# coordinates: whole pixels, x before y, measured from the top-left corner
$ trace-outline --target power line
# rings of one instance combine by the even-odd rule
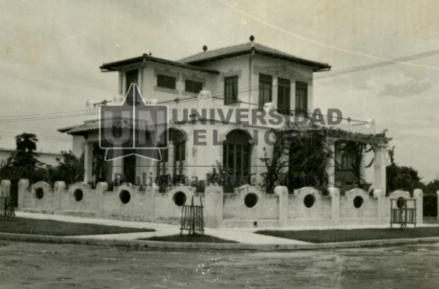
[[[427,57],[439,54],[439,50],[434,50],[432,51],[426,52],[406,57],[399,58],[360,66],[357,66],[337,71],[327,73],[313,78],[313,80],[317,80],[332,77],[348,74],[384,66],[410,61],[416,59]],[[47,120],[70,117],[77,117],[97,114],[95,110],[81,110],[79,111],[73,111],[39,114],[16,116],[4,116],[0,117],[0,123],[18,122],[25,121],[30,121]],[[158,104],[163,104],[197,99],[197,97],[190,97],[192,98],[177,99],[166,101],[158,102]],[[258,89],[257,85],[249,87],[241,87],[238,89],[238,93],[243,93]],[[220,96],[224,96],[224,92],[212,92],[213,98],[224,99]],[[252,105],[258,105],[260,104],[241,101],[241,103]]]
[[[331,72],[312,78],[315,80],[331,77],[347,74],[374,68],[386,66],[398,63],[405,62],[421,58],[423,58],[439,54],[439,50],[435,50],[433,51],[427,52],[406,57],[394,59],[393,61],[384,61],[365,65],[357,66],[341,70]]]
[[[289,35],[302,40],[328,48],[339,51],[354,55],[370,58],[385,61],[393,61],[393,60],[375,56],[371,55],[364,54],[357,52],[330,45],[313,40],[291,32],[265,21],[258,18],[250,14],[235,7],[235,5],[232,5],[222,0],[216,0],[219,2],[244,15],[248,17],[269,27],[273,28],[282,32]],[[400,62],[407,65],[414,66],[418,67],[419,65],[404,62]],[[423,66],[424,67],[436,70],[439,70],[439,67]]]

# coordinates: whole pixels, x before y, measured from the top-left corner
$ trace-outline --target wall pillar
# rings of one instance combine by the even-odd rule
[[[339,224],[340,208],[340,196],[339,189],[337,188],[329,188],[329,194],[331,198],[331,211],[332,225],[337,225]]]
[[[373,192],[373,196],[377,198],[378,200],[378,216],[380,224],[386,224],[385,213],[386,215],[386,209],[390,209],[391,208],[386,208],[385,203],[385,195],[384,190],[380,189],[374,189]]]
[[[1,196],[4,197],[10,197],[10,188],[11,184],[10,180],[1,180]]]
[[[278,195],[279,205],[279,225],[281,226],[285,226],[287,225],[288,215],[288,188],[285,186],[276,186],[274,190],[274,194]]]
[[[99,182],[96,187],[95,195],[96,201],[95,199],[96,209],[96,215],[101,217],[104,216],[104,191],[105,193],[108,189],[108,184],[105,182]]]
[[[385,195],[386,193],[386,152],[387,145],[384,145],[380,144],[382,145],[377,145],[375,148],[374,169],[374,177],[373,188],[376,189],[382,189]]]
[[[53,208],[54,212],[62,210],[62,204],[63,194],[65,193],[65,189],[66,187],[65,182],[61,181],[56,181],[54,185],[54,204]]]
[[[212,228],[216,228],[220,227],[223,217],[223,188],[219,186],[211,185],[206,187],[205,194],[205,198],[204,209],[206,221],[205,222],[206,226]]]
[[[415,199],[416,199],[416,220],[417,224],[422,224],[423,222],[423,191],[420,189],[415,189],[413,194]]]
[[[84,183],[88,183],[92,181],[93,181],[92,176],[92,172],[93,152],[93,144],[91,143],[86,142],[85,144],[84,151],[84,167]]]
[[[20,179],[18,183],[18,210],[21,210],[26,207],[26,200],[28,200],[30,196],[29,185],[29,181],[26,179]]]

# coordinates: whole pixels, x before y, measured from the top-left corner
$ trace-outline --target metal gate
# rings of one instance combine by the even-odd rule
[[[406,228],[408,224],[413,224],[416,228],[416,199],[408,199],[401,198],[397,199],[391,199],[391,221],[390,219],[391,229],[393,224],[399,224],[402,228]]]
[[[6,197],[0,196],[0,220],[8,220],[14,217],[14,203],[12,198],[10,197]]]

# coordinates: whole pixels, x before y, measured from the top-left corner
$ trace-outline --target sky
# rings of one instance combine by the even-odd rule
[[[390,65],[313,80],[314,106],[321,109],[338,108],[343,112],[343,116],[361,120],[375,119],[378,133],[388,129],[387,136],[392,138],[390,146],[395,146],[395,160],[398,165],[414,167],[425,182],[436,179],[439,173],[439,80],[439,1],[407,0],[349,0],[327,1],[264,0],[232,1],[228,0],[136,1],[92,1],[74,0],[0,1],[0,148],[14,148],[14,136],[24,132],[34,132],[39,138],[38,148],[42,151],[55,152],[71,149],[71,137],[57,132],[58,128],[79,124],[91,115],[86,103],[113,99],[117,93],[117,73],[102,73],[98,67],[104,63],[135,57],[150,52],[154,56],[171,60],[176,60],[202,51],[203,44],[212,49],[248,42],[251,34],[257,42],[299,57],[330,64],[333,72],[354,67],[431,52],[428,56],[405,62],[394,62]],[[325,72],[318,72],[315,77],[324,76]]]

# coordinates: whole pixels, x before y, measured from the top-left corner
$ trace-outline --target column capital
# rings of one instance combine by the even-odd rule
[[[381,143],[380,144],[376,144],[372,146],[375,148],[388,148],[388,144],[386,142],[385,144]]]

